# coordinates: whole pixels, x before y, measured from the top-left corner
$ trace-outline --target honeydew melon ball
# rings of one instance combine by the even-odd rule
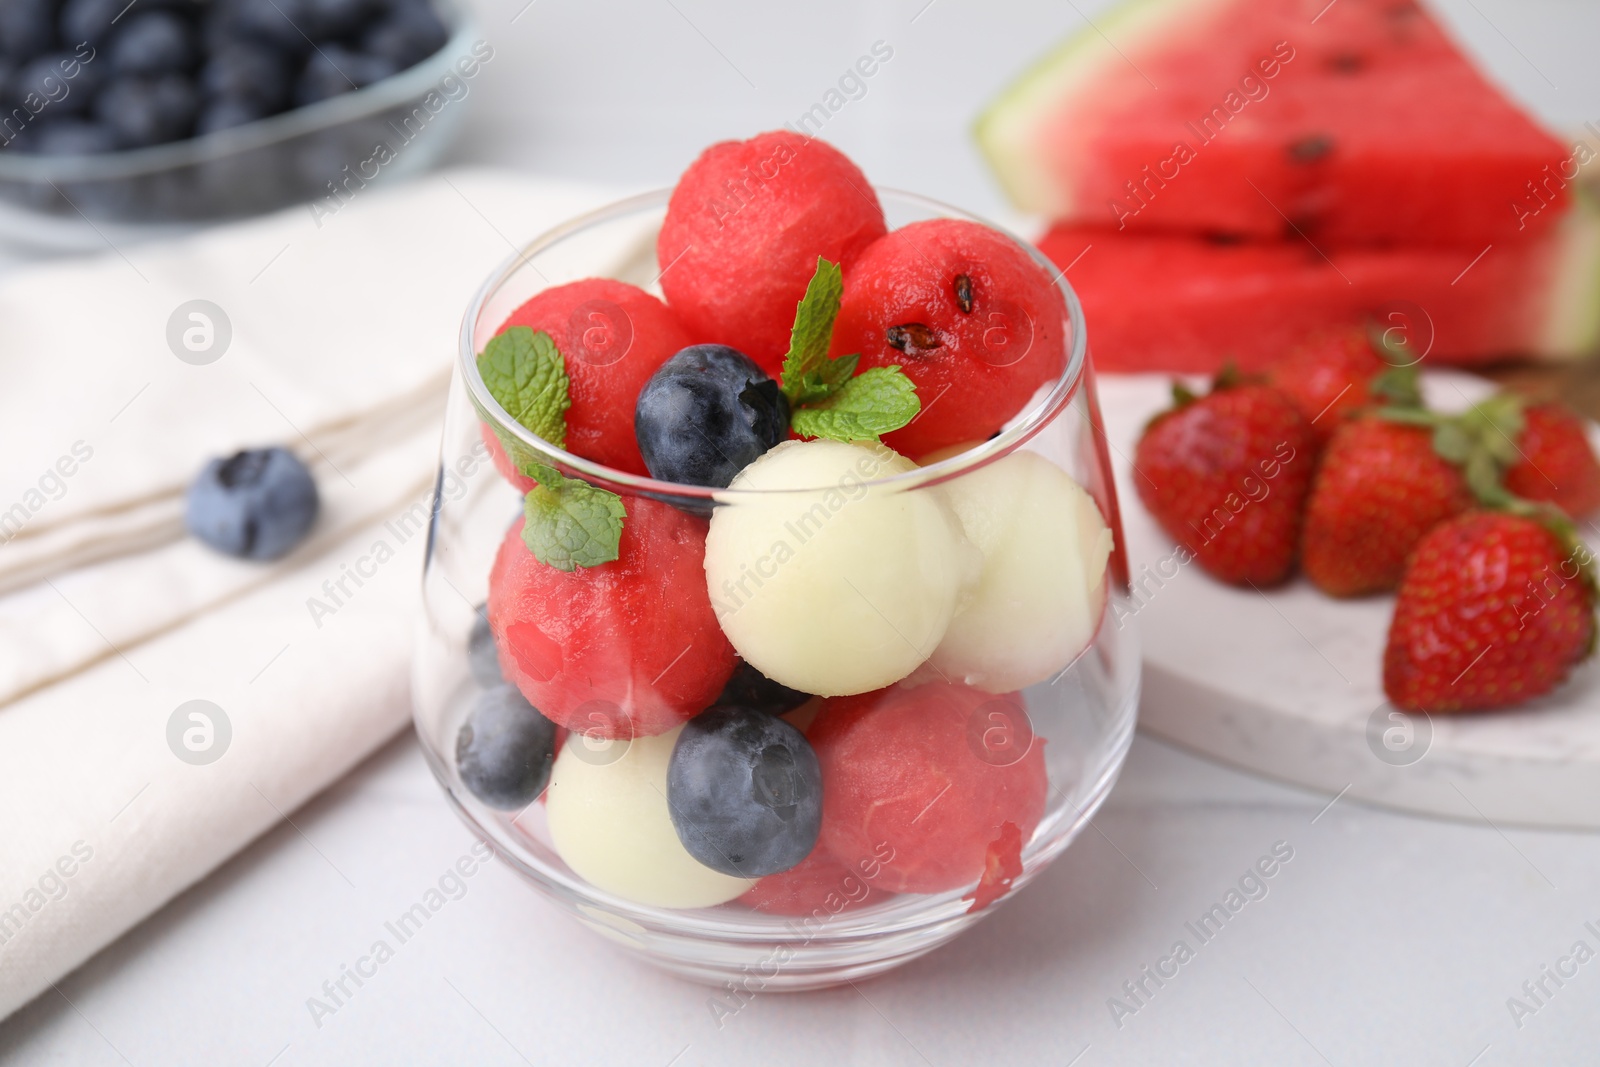
[[[711,602],[725,633],[742,657],[767,677],[793,689],[824,696],[857,694],[893,684],[924,663],[945,635],[964,583],[977,564],[940,489],[869,487],[866,482],[917,469],[915,464],[884,446],[813,440],[784,442],[744,469],[728,487],[761,492],[720,498],[707,536],[706,569]]]
[[[1068,665],[1092,642],[1105,604],[1107,567],[1113,536],[1092,497],[1057,465],[1035,453],[1019,451],[946,483],[944,489],[968,539],[983,555],[975,587],[929,662],[943,677],[997,693],[1011,692],[1050,678]]]
[[[707,907],[731,900],[751,889],[756,880],[730,876],[704,866],[683,848],[671,819],[666,797],[668,765],[681,725],[666,733],[594,744],[579,736],[570,737],[555,760],[546,796],[548,827],[557,852],[573,871],[598,888],[640,904],[669,908]]]

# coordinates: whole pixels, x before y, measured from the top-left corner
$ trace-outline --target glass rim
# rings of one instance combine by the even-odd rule
[[[335,127],[382,112],[421,95],[443,78],[478,35],[477,24],[458,0],[437,0],[436,9],[446,22],[449,38],[437,51],[407,68],[362,88],[235,127],[163,144],[100,154],[42,156],[23,153],[0,153],[0,180],[27,182],[71,181],[84,182],[118,180],[208,163]]]
[[[541,252],[592,227],[667,204],[673,189],[661,188],[615,201],[574,217],[545,231],[501,262],[476,291],[465,312],[459,335],[458,368],[476,409],[555,464],[595,481],[643,495],[698,499],[713,503],[730,503],[735,500],[826,492],[834,485],[783,489],[721,488],[664,481],[623,471],[564,450],[536,435],[511,417],[490,393],[479,372],[473,334],[488,302],[515,273]],[[1068,405],[1084,376],[1087,360],[1087,336],[1082,306],[1064,273],[1032,244],[1008,229],[966,211],[925,196],[888,187],[873,186],[880,199],[889,198],[921,207],[942,216],[975,222],[999,232],[1020,246],[1051,278],[1064,299],[1071,336],[1066,362],[1046,395],[1022,410],[1001,433],[967,450],[910,471],[860,479],[861,487],[904,489],[947,481],[1010,454],[1050,423]]]

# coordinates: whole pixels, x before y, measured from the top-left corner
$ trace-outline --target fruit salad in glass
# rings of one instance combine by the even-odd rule
[[[417,728],[437,777],[468,823],[536,886],[586,924],[680,974],[778,989],[822,986],[882,971],[945,942],[1035,876],[1070,843],[1110,789],[1133,736],[1139,661],[1117,510],[1077,299],[1037,252],[1008,234],[931,200],[874,188],[847,158],[822,141],[779,131],[706,149],[672,190],[618,203],[538,238],[489,278],[467,312],[446,426],[424,586],[426,611],[414,679]]]

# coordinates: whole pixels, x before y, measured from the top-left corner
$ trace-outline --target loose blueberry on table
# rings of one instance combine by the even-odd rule
[[[285,555],[306,536],[318,513],[320,503],[315,481],[306,466],[292,453],[282,448],[241,451],[226,459],[211,459],[188,489],[185,502],[185,523],[190,533],[219,552],[242,558],[268,561]]]

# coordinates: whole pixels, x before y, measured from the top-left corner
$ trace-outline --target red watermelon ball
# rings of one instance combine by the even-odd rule
[[[873,882],[882,869],[882,863],[875,856],[863,861],[856,867],[847,867],[818,846],[795,867],[762,878],[737,900],[748,908],[770,914],[796,917],[808,916],[818,921],[826,921],[835,915],[877,903],[892,895],[874,887]]]
[[[674,314],[659,300],[638,287],[610,279],[591,278],[545,289],[527,301],[506,318],[498,333],[519,325],[548,333],[562,355],[569,380],[570,407],[566,416],[566,451],[635,475],[649,474],[637,445],[634,423],[635,404],[640,390],[664,361],[693,342]]]
[[[493,428],[486,422],[480,422],[480,436],[487,449],[493,465],[497,471],[521,493],[525,494],[537,484],[534,480],[518,471]]]
[[[1033,735],[1020,694],[997,695],[959,684],[934,682],[827,700],[808,734],[823,772],[824,803],[819,845],[845,864],[876,856],[882,867],[872,886],[896,892],[938,893],[969,885],[984,875],[991,845],[1005,837],[1026,843],[1043,815],[1049,785],[1041,739]],[[1007,822],[1020,829],[1020,838],[1003,830]]]
[[[747,355],[775,378],[779,376],[797,309],[821,257],[847,268],[862,250],[887,231],[882,209],[866,177],[846,156],[822,141],[784,130],[712,145],[683,173],[671,197],[657,246],[662,286],[669,304],[698,341],[726,344]]]
[[[732,675],[736,654],[715,620],[702,569],[707,522],[645,497],[628,499],[618,560],[565,572],[539,562],[522,541],[523,520],[513,523],[500,547],[490,575],[487,613],[503,672],[535,708],[562,727],[598,738],[624,738],[662,734],[710,706]]]
[[[908,426],[883,436],[883,443],[914,459],[948,446],[987,439],[1023,409],[1041,386],[1061,375],[1066,363],[1066,304],[1051,276],[1014,240],[986,226],[962,220],[936,219],[910,224],[870,244],[846,273],[841,309],[832,335],[831,354],[861,353],[860,369],[898,364],[915,385],[923,410]]]

